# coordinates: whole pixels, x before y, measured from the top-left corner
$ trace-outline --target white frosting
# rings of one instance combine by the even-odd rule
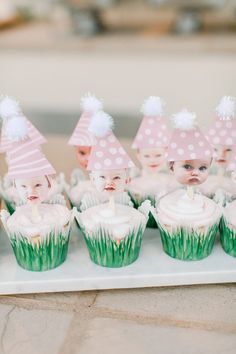
[[[170,176],[167,174],[161,173],[157,173],[159,174],[141,176],[132,180],[130,184],[128,185],[128,189],[131,194],[135,196],[135,195],[143,197],[153,195],[155,195],[164,189],[166,189],[168,185],[170,180]]]
[[[121,239],[127,236],[130,230],[136,229],[140,224],[144,227],[146,223],[145,216],[135,209],[128,206],[117,204],[115,206],[115,215],[109,207],[108,203],[96,206],[95,206],[88,209],[80,214],[80,219],[83,226],[88,233],[94,232],[98,229],[102,227],[109,230],[109,233],[116,239]]]
[[[228,223],[232,225],[234,227],[236,227],[236,200],[226,206],[224,210],[224,216]]]
[[[231,194],[236,195],[236,184],[234,184],[230,177],[222,177],[220,178],[216,175],[210,175],[206,181],[202,184],[199,187],[199,191],[203,194],[207,196],[211,196],[215,194],[215,193],[218,189],[222,189]]]
[[[17,234],[19,233],[26,237],[33,237],[37,235],[44,236],[52,231],[56,230],[61,230],[62,228],[67,226],[69,221],[70,221],[71,213],[69,209],[62,205],[56,204],[39,204],[38,208],[40,219],[36,220],[32,218],[32,209],[30,205],[25,205],[18,207],[14,213],[8,218],[7,223],[7,227],[11,235],[12,234]]]
[[[199,194],[195,194],[193,200],[188,196],[185,190],[179,189],[161,198],[157,206],[158,219],[160,223],[169,226],[181,226],[194,227],[209,226],[214,224],[218,221],[221,216],[221,207],[217,205],[214,201],[204,196]]]

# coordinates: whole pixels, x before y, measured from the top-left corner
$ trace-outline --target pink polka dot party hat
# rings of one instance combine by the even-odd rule
[[[167,151],[167,160],[172,161],[191,160],[208,158],[213,156],[213,149],[202,132],[199,128],[196,123],[196,114],[187,110],[188,109],[183,109],[182,111],[174,115],[173,116],[174,128],[175,128],[170,139],[169,145]]]
[[[235,108],[235,99],[230,96],[224,96],[221,100],[219,104],[216,109],[217,114],[210,127],[207,133],[207,137],[210,142],[213,146],[216,145],[224,145],[229,146],[236,145],[236,131]]]
[[[81,101],[82,113],[75,129],[72,135],[69,140],[68,145],[77,146],[91,146],[94,144],[94,140],[93,136],[88,129],[89,125],[91,121],[91,117],[97,112],[101,110],[102,110],[103,106],[101,101],[97,99],[94,95],[93,95],[89,93],[88,94],[83,97],[82,97]]]
[[[46,139],[44,137],[34,126],[24,115],[19,104],[15,99],[6,96],[2,98],[0,104],[0,116],[3,121],[1,133],[0,148],[1,153],[5,152],[11,147],[12,141],[7,138],[7,127],[14,126],[14,133],[20,133],[19,129],[22,125],[17,123],[23,119],[26,122],[28,133],[29,138],[39,145],[46,143]]]
[[[113,125],[113,120],[111,116],[104,112],[100,111],[95,114],[92,118],[88,129],[94,137],[95,143],[92,147],[87,169],[91,171],[96,170],[105,170],[126,169],[134,167],[133,163],[124,149],[118,140],[115,136],[112,131]]]
[[[166,124],[163,118],[163,109],[165,104],[163,100],[159,97],[155,96],[151,96],[147,98],[142,106],[141,111],[144,115],[140,126],[133,143],[131,148],[140,149],[163,147],[167,147],[170,135]]]

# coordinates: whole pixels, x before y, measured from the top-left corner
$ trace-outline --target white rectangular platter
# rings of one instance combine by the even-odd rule
[[[157,230],[146,230],[141,250],[140,256],[137,261],[127,267],[112,269],[101,267],[92,263],[80,231],[75,226],[72,231],[68,257],[64,264],[53,270],[42,272],[32,272],[21,269],[17,264],[8,239],[4,231],[1,229],[0,238],[0,294],[12,294],[67,291],[76,291],[102,289],[129,288],[148,287],[179,285],[221,283],[236,282],[236,259],[226,254],[223,250],[218,239],[211,255],[204,260],[191,262],[181,261],[173,259],[164,253],[162,249],[160,237]]]

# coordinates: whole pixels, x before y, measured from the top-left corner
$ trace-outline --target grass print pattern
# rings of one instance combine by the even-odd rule
[[[155,198],[153,196],[149,196],[142,198],[138,199],[140,200],[135,199],[135,198],[130,192],[129,195],[134,205],[134,208],[137,209],[138,209],[145,200],[149,200],[154,208],[155,206]],[[152,228],[156,229],[158,227],[155,219],[151,213],[149,213],[149,218],[146,227],[148,228]]]
[[[5,199],[4,198],[4,202],[7,209],[11,216],[15,211],[15,205],[11,202]]]
[[[236,257],[236,233],[235,229],[231,229],[228,225],[227,221],[222,217],[220,225],[220,238],[222,247],[226,253],[234,257]]]
[[[67,256],[70,234],[69,229],[66,233],[58,233],[52,232],[45,237],[41,242],[35,244],[30,240],[26,237],[21,234],[16,234],[10,235],[10,241],[17,261],[20,266],[25,269],[33,271],[44,271],[55,268],[64,262]]]
[[[216,224],[210,228],[206,234],[199,233],[195,230],[190,228],[189,229],[181,227],[174,232],[170,233],[166,230],[159,224],[158,226],[159,228],[162,241],[162,245],[165,252],[170,256],[177,259],[189,261],[194,260],[200,260],[210,255],[214,245],[217,232],[218,232],[218,224]]]
[[[84,228],[82,230],[87,247],[92,261],[97,264],[105,267],[116,268],[126,266],[134,262],[138,258],[141,246],[142,240],[142,236],[144,231],[144,227],[140,226],[135,230],[134,230],[127,235],[124,239],[121,239],[119,243],[113,239],[109,232],[104,229],[100,229],[96,232],[90,235],[88,233]]]

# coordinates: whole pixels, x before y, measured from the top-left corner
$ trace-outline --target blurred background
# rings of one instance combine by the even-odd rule
[[[207,126],[214,113],[215,107],[222,95],[236,95],[236,0],[39,0],[0,0],[0,93],[16,97],[23,106],[24,111],[43,133],[69,135],[74,128],[80,113],[80,96],[89,91],[104,100],[105,110],[112,114],[115,120],[117,136],[133,138],[141,119],[140,107],[144,99],[150,95],[159,95],[165,99],[167,117],[185,107],[196,112],[202,125]]]

